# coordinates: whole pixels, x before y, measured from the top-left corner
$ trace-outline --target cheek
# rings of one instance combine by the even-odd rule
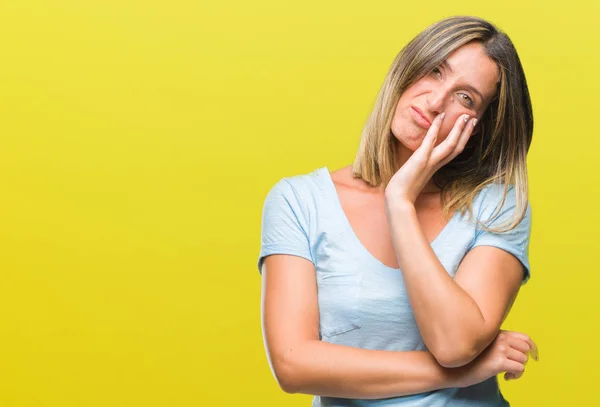
[[[422,94],[427,91],[428,87],[426,81],[422,80],[413,84],[405,90],[402,94],[399,99],[399,104],[405,106],[409,105],[414,99]]]
[[[392,122],[391,126],[395,128],[399,126],[401,127],[404,125],[402,124],[405,120],[404,113],[406,109],[402,104],[398,104],[392,118]]]

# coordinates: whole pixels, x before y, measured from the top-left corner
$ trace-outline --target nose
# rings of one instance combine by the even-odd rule
[[[448,96],[447,94],[447,90],[440,86],[431,90],[426,99],[427,107],[432,113],[436,115],[442,113],[444,110],[444,106]]]

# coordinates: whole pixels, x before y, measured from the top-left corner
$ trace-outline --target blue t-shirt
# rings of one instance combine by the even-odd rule
[[[321,341],[373,350],[405,351],[427,350],[419,331],[406,291],[400,270],[384,265],[365,248],[355,234],[343,210],[328,168],[322,167],[309,173],[283,178],[272,187],[265,199],[262,215],[261,245],[257,268],[261,273],[264,257],[273,254],[288,254],[302,257],[314,263],[316,273],[320,319],[319,329]],[[449,274],[454,277],[460,262],[471,248],[484,245],[498,247],[516,256],[523,265],[523,283],[529,279],[530,268],[528,256],[531,221],[531,208],[528,203],[526,214],[517,227],[508,232],[499,234],[486,231],[458,211],[430,245]],[[377,406],[428,407],[505,406],[509,405],[500,393],[497,378],[493,377],[479,384],[465,388],[443,389],[420,394],[390,398],[362,400],[314,396],[312,406]],[[486,223],[502,200],[503,185],[493,183],[480,192],[473,201],[473,214],[489,228],[504,224],[516,208],[516,195],[513,185],[498,216],[491,222]]]

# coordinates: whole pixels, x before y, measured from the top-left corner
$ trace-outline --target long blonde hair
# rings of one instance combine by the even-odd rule
[[[469,16],[455,16],[438,21],[421,32],[404,47],[394,59],[378,95],[373,109],[364,127],[358,151],[352,166],[353,177],[362,179],[372,186],[387,185],[398,168],[396,160],[398,140],[392,136],[390,128],[396,105],[403,92],[412,84],[430,72],[448,57],[456,49],[472,41],[480,42],[488,56],[499,66],[499,78],[496,94],[479,121],[477,129],[478,136],[470,138],[462,153],[435,173],[432,180],[442,191],[443,214],[446,218],[459,209],[463,215],[468,211],[473,216],[472,202],[479,192],[491,183],[504,184],[504,192],[497,213],[504,204],[510,185],[514,185],[516,196],[516,210],[505,228],[490,229],[483,225],[484,229],[497,232],[511,230],[524,218],[528,202],[528,182],[526,156],[532,141],[533,127],[533,113],[526,78],[515,47],[507,35],[490,23],[480,18]]]

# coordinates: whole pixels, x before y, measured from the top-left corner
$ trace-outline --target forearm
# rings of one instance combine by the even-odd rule
[[[461,379],[461,369],[443,368],[429,352],[419,351],[409,351],[405,352],[361,349],[314,340],[304,342],[295,349],[294,354],[282,367],[281,376],[285,378],[286,385],[283,389],[289,393],[300,393],[333,397],[364,399],[375,399],[414,394],[443,388],[458,387]]]
[[[487,345],[484,340],[485,321],[478,306],[468,293],[463,290],[446,271],[421,230],[414,206],[410,205],[391,206],[388,214],[392,238],[397,257],[413,312],[424,342],[440,362],[446,366],[450,364],[462,365],[473,359]],[[446,364],[443,360],[453,360]]]

